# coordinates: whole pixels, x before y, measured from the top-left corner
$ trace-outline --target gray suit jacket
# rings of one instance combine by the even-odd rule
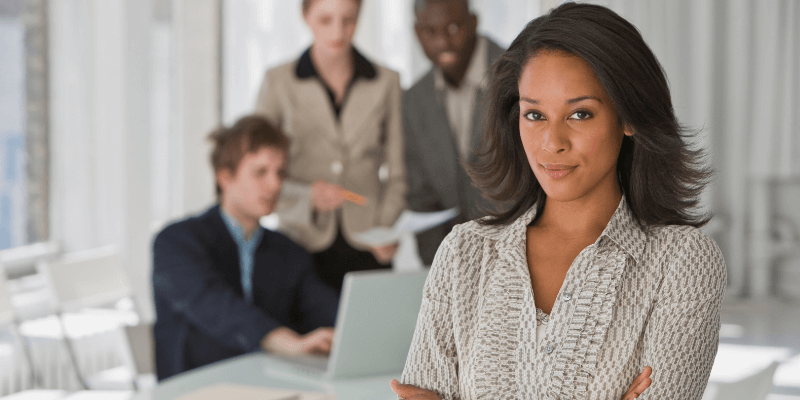
[[[405,154],[409,188],[407,198],[409,209],[426,212],[443,210],[457,206],[462,212],[450,222],[417,235],[420,256],[426,265],[430,265],[439,245],[455,224],[462,223],[482,215],[479,210],[481,205],[488,206],[487,201],[482,198],[478,189],[474,186],[462,165],[444,105],[437,98],[434,81],[434,71],[431,70],[403,94],[403,123],[405,134]],[[480,143],[486,113],[483,90],[478,90],[473,113],[472,133],[470,149],[474,151]],[[505,50],[491,40],[487,40],[487,65],[491,65]],[[468,161],[475,161],[473,156]]]

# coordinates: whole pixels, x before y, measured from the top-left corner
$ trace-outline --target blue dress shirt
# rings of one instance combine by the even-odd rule
[[[239,261],[241,273],[241,283],[245,300],[247,304],[252,304],[253,295],[252,294],[252,283],[254,255],[263,234],[263,228],[259,225],[249,239],[245,238],[244,231],[239,222],[230,214],[220,207],[221,213],[226,226],[233,237],[239,251]]]

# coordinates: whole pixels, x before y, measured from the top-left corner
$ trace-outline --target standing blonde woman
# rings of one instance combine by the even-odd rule
[[[298,59],[267,71],[258,98],[256,111],[281,127],[291,137],[290,156],[286,188],[277,212],[282,216],[280,229],[302,245],[314,255],[317,272],[326,283],[340,291],[344,273],[354,270],[388,268],[398,246],[369,247],[356,241],[353,234],[377,226],[390,226],[404,207],[406,187],[400,110],[401,92],[398,73],[369,61],[354,48],[351,41],[356,27],[361,0],[303,0],[302,5],[303,17],[313,33],[314,43]],[[287,208],[295,211],[292,218],[287,215]],[[297,218],[298,203],[301,218]]]

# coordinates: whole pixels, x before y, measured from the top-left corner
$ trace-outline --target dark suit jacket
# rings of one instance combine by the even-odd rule
[[[260,340],[275,327],[286,326],[300,333],[305,333],[321,326],[333,326],[339,300],[332,290],[321,282],[314,272],[312,258],[306,251],[279,233],[265,230],[254,257],[253,272],[253,304],[247,304],[243,297],[238,249],[223,220],[217,205],[202,214],[172,224],[158,234],[154,243],[153,285],[157,317],[154,329],[157,371],[160,380],[190,369],[231,357],[258,350]]]
[[[430,265],[439,245],[455,224],[459,224],[480,216],[479,207],[489,205],[481,196],[479,190],[474,186],[460,162],[457,148],[446,112],[445,106],[437,100],[433,68],[409,89],[403,95],[403,123],[405,134],[405,154],[409,188],[406,201],[411,210],[426,212],[443,210],[458,206],[462,213],[447,223],[417,235],[420,256],[426,265]],[[473,115],[470,149],[474,151],[480,143],[486,113],[483,90],[478,90]],[[487,38],[487,65],[491,65],[505,51],[498,45]]]

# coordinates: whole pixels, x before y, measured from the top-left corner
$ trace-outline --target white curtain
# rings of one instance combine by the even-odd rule
[[[227,125],[253,110],[258,89],[266,69],[298,57],[312,43],[312,36],[302,17],[301,0],[223,0],[223,120]],[[413,31],[413,0],[363,0],[354,41],[355,45],[368,58],[398,71],[401,75],[402,85],[407,88],[430,68]],[[471,0],[471,8],[479,17],[479,30],[506,46],[513,40],[526,23],[540,14],[540,0]]]
[[[151,85],[151,43],[152,2],[148,0],[63,0],[48,3],[48,18],[50,130],[50,224],[51,240],[57,241],[64,252],[83,250],[108,245],[117,245],[146,320],[152,320],[150,285],[150,177]]]
[[[800,3],[793,0],[758,1],[754,0],[662,0],[658,1],[611,0],[595,2],[610,7],[636,25],[663,65],[670,81],[676,112],[683,123],[703,131],[700,144],[709,149],[718,176],[706,195],[705,203],[716,216],[708,230],[722,247],[729,270],[729,294],[762,297],[773,295],[800,298],[800,261],[797,249],[800,238],[800,191],[800,38]]]

